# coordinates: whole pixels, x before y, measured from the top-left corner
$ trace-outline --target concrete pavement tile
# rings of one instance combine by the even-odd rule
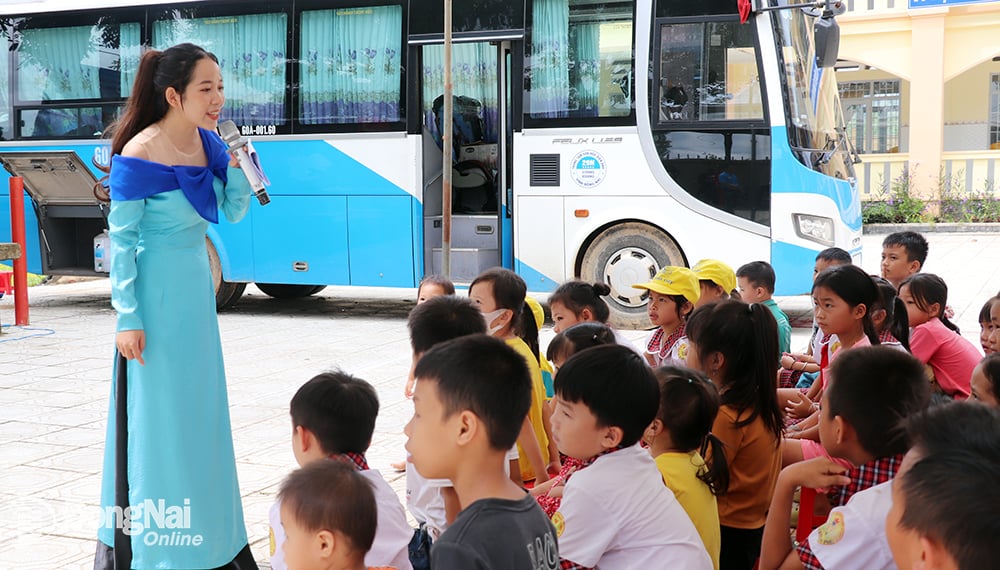
[[[46,570],[71,568],[70,564],[76,564],[85,560],[89,553],[91,569],[93,565],[93,558],[96,547],[96,539],[84,540],[40,534],[21,534],[5,541],[4,547],[0,552],[0,568],[16,568],[20,570]]]
[[[93,447],[69,448],[49,445],[45,447],[56,449],[56,452],[33,460],[24,461],[23,464],[30,467],[40,467],[74,472],[80,474],[96,474],[101,471],[103,464],[103,450]],[[21,442],[7,445],[20,445]]]
[[[30,438],[31,442],[50,444],[82,449],[87,448],[103,448],[106,432],[106,422],[103,416],[92,418],[91,424],[78,426],[52,426],[58,429]]]
[[[0,469],[5,469],[19,465],[42,467],[52,467],[52,462],[45,464],[46,460],[55,457],[57,463],[68,454],[78,452],[75,448],[62,445],[56,445],[31,441],[11,441],[0,446]]]
[[[7,421],[0,424],[0,443],[11,441],[16,441],[33,439],[44,434],[62,429],[60,426],[55,426],[33,422],[19,421]]]
[[[71,481],[79,479],[80,475],[72,472],[38,467],[31,467],[20,465],[16,465],[0,471],[0,487],[11,493],[21,497],[34,494],[40,494]]]
[[[239,461],[237,461],[237,471],[241,494],[245,495],[263,490],[278,483],[287,475],[286,471],[271,466],[255,465]]]

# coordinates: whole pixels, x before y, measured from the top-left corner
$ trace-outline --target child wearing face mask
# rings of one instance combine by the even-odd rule
[[[469,290],[469,297],[484,315],[488,334],[504,341],[524,357],[532,379],[532,397],[531,406],[517,441],[523,481],[538,484],[548,480],[547,468],[549,464],[549,443],[551,436],[546,428],[543,409],[546,393],[537,355],[517,334],[522,319],[534,319],[534,315],[526,303],[526,284],[517,274],[505,268],[493,268],[485,271],[474,279]]]

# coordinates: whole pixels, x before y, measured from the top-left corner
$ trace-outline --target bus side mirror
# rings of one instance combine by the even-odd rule
[[[825,14],[815,20],[814,25],[814,40],[816,55],[816,63],[819,68],[831,68],[836,64],[839,50],[840,32],[839,26],[832,14]]]

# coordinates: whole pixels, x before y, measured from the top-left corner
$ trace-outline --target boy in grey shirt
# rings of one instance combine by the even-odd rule
[[[437,345],[422,356],[415,368],[414,415],[404,430],[408,438],[406,447],[418,472],[426,478],[450,478],[463,508],[455,521],[434,544],[431,551],[432,570],[471,569],[557,570],[559,564],[555,528],[531,496],[511,481],[504,470],[507,452],[515,443],[531,403],[531,381],[524,358],[502,341],[483,335],[471,335]]]

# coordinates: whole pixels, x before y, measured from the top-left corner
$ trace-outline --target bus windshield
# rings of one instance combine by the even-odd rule
[[[843,114],[834,69],[822,69],[816,65],[813,25],[814,19],[798,9],[773,11],[779,60],[784,71],[785,96],[789,142],[800,162],[810,168],[841,179],[854,179],[850,142],[845,135]],[[786,4],[786,0],[780,0],[779,4]]]

